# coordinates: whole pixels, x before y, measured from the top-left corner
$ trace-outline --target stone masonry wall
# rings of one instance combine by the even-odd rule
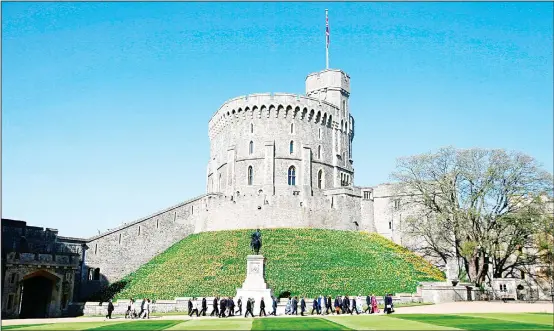
[[[85,256],[86,268],[94,270],[100,268],[101,280],[89,280],[86,270],[83,275],[82,283],[112,283],[127,275],[190,234],[208,231],[263,228],[316,228],[346,230],[369,230],[355,225],[361,218],[360,197],[349,188],[342,188],[331,194],[307,197],[302,197],[291,192],[287,195],[243,194],[228,196],[220,194],[210,194],[201,196],[134,222],[126,224],[90,239],[87,244],[88,248]]]
[[[89,239],[85,260],[87,268],[100,268],[101,277],[100,282],[104,283],[117,281],[147,262],[157,255],[188,235],[194,232],[196,222],[206,210],[206,199],[218,194],[211,194],[198,197],[131,223],[125,224],[117,228]],[[87,274],[85,271],[83,282],[91,282],[87,278]]]

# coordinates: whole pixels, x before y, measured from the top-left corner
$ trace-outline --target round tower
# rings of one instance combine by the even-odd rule
[[[327,189],[351,186],[353,181],[353,172],[351,156],[352,119],[348,112],[349,78],[345,73],[339,70],[327,70],[307,76],[306,81],[306,96],[282,93],[253,94],[232,99],[224,103],[209,122],[210,154],[207,170],[207,192],[220,192],[229,195],[269,196],[276,195],[295,195],[308,196],[319,195]]]

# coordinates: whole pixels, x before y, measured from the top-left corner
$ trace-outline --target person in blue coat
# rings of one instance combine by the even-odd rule
[[[312,308],[311,315],[313,315],[314,311],[315,310],[317,314],[319,310],[318,309],[318,303],[317,298],[314,298],[312,305]]]

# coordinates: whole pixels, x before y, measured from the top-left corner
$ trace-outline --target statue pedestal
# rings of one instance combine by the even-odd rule
[[[246,279],[243,283],[242,288],[237,288],[237,293],[235,299],[235,303],[240,296],[242,300],[243,311],[242,309],[243,315],[246,311],[246,305],[248,298],[254,298],[255,302],[253,308],[255,315],[259,314],[259,306],[262,296],[264,299],[265,305],[265,309],[268,314],[272,309],[271,289],[268,288],[264,278],[265,273],[264,272],[265,267],[264,262],[264,257],[261,255],[247,255],[247,274]]]

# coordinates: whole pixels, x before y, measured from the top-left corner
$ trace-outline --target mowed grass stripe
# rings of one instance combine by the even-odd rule
[[[161,320],[159,321],[147,320],[145,321],[139,321],[123,323],[110,323],[99,327],[88,329],[87,330],[141,330],[164,330],[178,324],[182,323],[182,321],[170,320]]]
[[[2,325],[1,330],[7,330],[18,329],[30,327],[35,327],[43,325],[48,325],[46,324],[29,324],[27,325],[24,324],[20,325],[15,325],[3,326]]]
[[[442,326],[453,327],[466,330],[552,330],[552,326],[543,324],[529,323],[521,323],[496,319],[476,317],[457,315],[453,315],[413,314],[407,315],[396,315],[392,317],[396,318],[421,322],[429,324],[433,324]]]
[[[251,330],[350,330],[348,327],[330,320],[320,318],[302,317],[296,317],[292,318],[286,317],[281,318],[266,318],[254,319],[253,321]]]
[[[358,316],[337,316],[329,316],[324,318],[335,322],[354,330],[459,330],[457,328],[424,323],[422,322],[406,320],[391,318],[388,316],[381,315],[377,316],[372,315]]]
[[[176,325],[164,330],[251,330],[252,323],[252,319],[246,319],[198,319],[186,321],[182,323]]]
[[[40,324],[32,325],[23,325],[23,328],[17,328],[16,331],[39,330],[85,330],[100,327],[106,325],[116,325],[121,324],[126,322],[120,321],[122,322],[79,322],[57,323]],[[2,330],[6,329],[3,326]]]
[[[550,325],[554,326],[554,315],[549,315],[545,314],[543,315],[539,314],[525,313],[518,314],[508,313],[469,313],[465,314],[456,314],[462,316],[469,316],[483,318],[497,319],[501,320],[508,321],[523,323],[530,323]]]

